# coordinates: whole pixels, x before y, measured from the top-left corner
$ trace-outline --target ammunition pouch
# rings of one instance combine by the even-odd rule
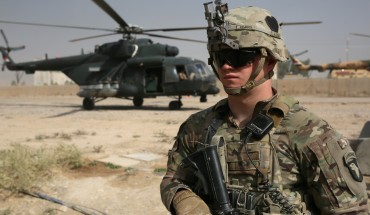
[[[267,213],[276,214],[293,214],[293,207],[289,204],[287,200],[277,188],[272,188],[272,187],[267,190],[262,189],[262,190],[257,191],[241,189],[228,189],[228,192],[231,206],[237,210],[241,214],[250,215]]]
[[[240,214],[251,215],[255,215],[255,195],[248,191],[243,190],[239,189],[230,189],[232,190],[228,190],[229,198],[230,198],[230,202],[233,208],[237,209],[240,213]]]

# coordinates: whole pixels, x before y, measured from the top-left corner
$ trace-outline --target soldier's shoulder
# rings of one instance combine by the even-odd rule
[[[321,123],[325,122],[326,123],[324,119],[320,117],[316,114],[308,109],[304,106],[298,103],[297,103],[292,106],[284,119],[285,124],[288,128],[292,129],[296,128],[297,129],[301,129],[308,126],[313,126],[317,123]]]
[[[283,129],[290,138],[295,140],[294,143],[302,143],[314,141],[330,131],[334,130],[328,122],[324,119],[297,102],[290,107],[289,111],[283,119],[281,124]]]

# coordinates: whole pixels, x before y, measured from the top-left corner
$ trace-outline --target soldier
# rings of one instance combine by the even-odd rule
[[[168,153],[167,171],[160,186],[162,200],[169,212],[178,214],[367,214],[368,210],[365,184],[354,153],[347,140],[325,121],[302,106],[293,98],[279,94],[272,86],[273,69],[278,61],[285,61],[287,57],[280,27],[276,19],[266,10],[255,7],[243,7],[227,10],[227,4],[216,3],[216,10],[210,10],[209,3],[205,3],[206,17],[209,26],[207,32],[210,63],[222,84],[228,96],[213,106],[190,116],[180,127],[172,149]],[[214,187],[214,173],[218,169],[212,169],[208,162],[219,162],[222,181],[227,190],[226,197],[231,208],[222,211],[217,202],[222,196],[211,196],[221,191],[221,187]],[[195,168],[189,168],[185,161],[193,155],[212,145],[217,145],[217,157],[208,157],[198,163],[190,161]],[[208,171],[197,169],[197,165],[202,165],[207,162]]]

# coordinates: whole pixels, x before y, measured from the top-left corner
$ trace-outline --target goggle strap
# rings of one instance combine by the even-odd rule
[[[219,80],[220,78],[217,71],[217,70],[214,64],[214,60],[211,56],[209,59],[208,57],[208,65],[210,65],[214,73],[217,77]]]
[[[252,73],[249,79],[249,81],[252,81],[253,79],[253,82],[258,75],[262,69],[264,65],[265,61],[265,57],[263,56],[262,56],[259,61],[259,63],[257,67]]]
[[[265,60],[267,56],[267,52],[265,48],[260,48],[260,51],[262,56],[257,67],[252,73],[249,79],[249,81],[254,81],[255,79],[258,75],[262,69],[265,63]]]

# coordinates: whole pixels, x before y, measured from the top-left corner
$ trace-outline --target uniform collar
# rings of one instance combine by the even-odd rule
[[[255,115],[260,112],[267,114],[270,114],[272,111],[275,114],[281,115],[283,118],[287,112],[288,112],[289,108],[286,104],[281,102],[277,102],[277,101],[280,96],[280,95],[275,88],[272,88],[273,93],[272,97],[266,100],[262,100],[257,103],[255,108],[254,111],[253,115]],[[218,114],[222,116],[226,116],[230,111],[228,104],[227,98],[220,100],[214,107],[214,111],[218,113]]]

